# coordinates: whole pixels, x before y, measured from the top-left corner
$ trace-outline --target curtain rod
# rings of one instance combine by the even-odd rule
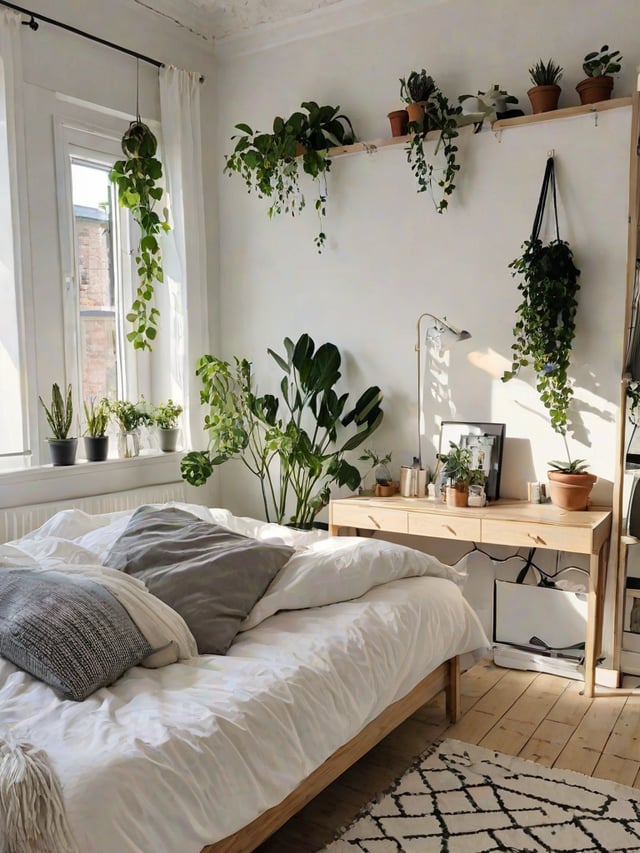
[[[163,67],[165,63],[122,46],[109,41],[65,23],[43,15],[38,12],[34,12],[5,0],[0,0],[0,5],[8,7],[22,14],[30,16],[30,21],[23,21],[23,24],[34,30],[38,29],[37,19],[49,24],[57,27],[125,54],[152,65],[158,68]],[[203,82],[205,78],[201,74],[199,82]]]

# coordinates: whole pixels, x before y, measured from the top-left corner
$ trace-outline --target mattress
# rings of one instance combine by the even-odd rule
[[[233,833],[282,800],[321,763],[390,704],[410,691],[427,673],[452,656],[485,648],[489,644],[480,624],[455,583],[443,577],[410,577],[379,584],[356,599],[305,609],[280,611],[238,635],[226,656],[201,656],[156,670],[134,667],[109,688],[100,689],[82,703],[64,701],[50,688],[0,658],[0,729],[45,750],[62,784],[68,818],[80,850],[104,853],[199,853],[202,847]],[[48,533],[39,540],[54,552],[61,537]],[[103,547],[108,540],[98,528],[89,535]]]

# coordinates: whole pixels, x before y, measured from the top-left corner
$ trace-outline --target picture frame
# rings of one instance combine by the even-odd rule
[[[503,449],[506,427],[503,423],[448,421],[441,421],[438,455],[447,454],[451,441],[462,447],[466,447],[472,449],[472,461],[474,466],[483,470],[486,476],[485,492],[488,500],[497,500],[500,495],[500,483]]]

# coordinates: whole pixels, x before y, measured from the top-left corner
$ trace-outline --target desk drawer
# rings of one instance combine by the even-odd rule
[[[479,518],[465,518],[458,516],[449,516],[438,513],[432,515],[425,513],[409,513],[408,526],[408,532],[411,534],[441,538],[462,540],[472,542],[480,542],[481,530],[481,522]]]
[[[537,547],[579,553],[591,554],[592,532],[589,528],[567,527],[559,525],[542,524],[522,522],[493,520],[484,518],[482,522],[482,543],[502,544],[518,547]]]
[[[332,523],[336,526],[352,527],[402,533],[407,533],[407,513],[404,511],[366,505],[349,505],[342,504],[332,506]]]

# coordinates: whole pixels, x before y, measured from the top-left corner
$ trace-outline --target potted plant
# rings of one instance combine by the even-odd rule
[[[432,96],[425,109],[425,120],[423,126],[416,122],[409,122],[410,137],[405,147],[406,158],[418,183],[418,192],[429,192],[434,202],[437,212],[442,213],[448,208],[448,197],[454,192],[456,175],[460,168],[456,161],[457,147],[455,140],[458,136],[458,120],[462,110],[461,105],[453,106],[441,90],[435,85]],[[424,146],[428,128],[437,131],[438,135],[434,150],[434,158],[441,148],[444,159],[444,168],[440,179],[435,179],[435,165],[427,160]],[[443,193],[437,201],[434,192],[434,181]]]
[[[77,448],[77,437],[69,437],[73,414],[72,391],[71,383],[68,385],[66,397],[63,396],[58,383],[52,383],[52,396],[50,406],[46,404],[40,395],[39,400],[43,408],[47,421],[52,432],[52,437],[46,438],[49,445],[52,464],[56,466],[74,465],[75,461]]]
[[[381,392],[377,386],[370,386],[349,409],[347,392],[339,394],[334,390],[340,379],[341,355],[334,343],[325,343],[316,349],[313,340],[304,333],[295,343],[289,338],[284,339],[285,355],[267,350],[283,374],[280,386],[282,397],[255,395],[251,364],[245,359],[234,358],[236,366],[207,354],[199,360],[196,372],[203,384],[201,399],[207,407],[204,424],[209,436],[208,450],[188,453],[181,462],[182,475],[192,486],[204,485],[216,466],[230,459],[239,459],[258,478],[266,519],[302,527],[311,525],[319,511],[329,503],[332,485],[346,486],[355,492],[363,480],[358,469],[347,461],[346,454],[365,443],[382,421]]]
[[[520,109],[513,109],[511,105],[518,104],[518,98],[510,94],[498,84],[494,83],[487,91],[478,90],[477,95],[464,94],[459,96],[458,100],[462,107],[462,114],[466,117],[471,117],[474,123],[481,123],[486,119],[491,122],[500,119],[524,115]]]
[[[522,277],[517,286],[523,298],[516,311],[517,316],[512,347],[512,368],[503,374],[502,380],[506,382],[519,375],[521,369],[531,367],[535,374],[538,394],[549,415],[552,429],[562,437],[567,457],[567,463],[555,462],[548,463],[560,476],[550,475],[551,497],[553,503],[563,500],[553,484],[567,476],[577,476],[588,490],[582,499],[582,506],[567,506],[568,509],[585,509],[595,478],[585,473],[583,460],[571,460],[567,439],[568,411],[573,395],[573,388],[569,378],[570,360],[575,333],[575,322],[580,270],[576,268],[569,244],[558,237],[544,246],[534,225],[534,233],[523,245],[523,253],[509,264],[513,277]],[[546,175],[554,173],[548,162]]]
[[[166,402],[160,404],[153,409],[153,421],[157,428],[160,448],[163,452],[174,452],[177,447],[177,442],[180,430],[178,423],[179,418],[183,411],[183,407],[170,399]]]
[[[483,470],[473,467],[472,452],[471,448],[464,448],[454,442],[449,441],[450,449],[447,454],[440,454],[439,458],[442,465],[442,476],[447,481],[446,488],[446,502],[448,506],[457,507],[463,507],[467,506],[470,485],[484,486],[485,478]]]
[[[407,78],[400,78],[400,96],[406,107],[408,122],[422,129],[425,121],[425,114],[428,102],[436,90],[436,85],[432,77],[423,69],[419,72],[412,70]]]
[[[110,417],[109,401],[105,398],[97,402],[93,397],[88,401],[83,402],[86,426],[84,439],[85,453],[87,461],[105,461],[108,454],[109,437],[106,433]]]
[[[622,56],[619,50],[610,51],[608,45],[604,44],[599,51],[590,52],[584,57],[583,68],[586,78],[577,84],[576,88],[582,104],[589,104],[611,99],[614,82],[610,75],[620,72]]]
[[[557,109],[561,90],[558,84],[562,77],[563,69],[550,58],[546,63],[541,59],[528,70],[533,87],[528,90],[527,94],[530,100],[533,114],[538,114]]]
[[[368,462],[370,466],[362,477],[362,486],[358,493],[362,495],[370,495],[377,494],[380,496],[388,496],[396,492],[388,466],[392,458],[392,453],[390,452],[383,456],[378,455],[374,449],[365,448],[362,455],[358,457],[358,461]],[[374,473],[374,483],[372,488],[366,488],[364,485],[370,473]],[[385,493],[379,494],[382,489]]]
[[[235,172],[242,177],[249,191],[270,200],[269,217],[284,213],[295,215],[305,207],[306,202],[299,183],[299,168],[317,182],[318,192],[315,208],[319,218],[320,230],[314,241],[320,253],[326,241],[323,222],[326,215],[327,187],[326,176],[332,166],[328,151],[329,147],[348,144],[356,140],[352,125],[347,116],[339,113],[339,107],[319,106],[315,101],[301,103],[302,111],[296,111],[286,120],[278,116],[274,120],[271,132],[254,131],[248,124],[242,123],[235,126],[242,133],[231,138],[236,141],[234,151],[225,157],[224,172],[229,175]]]
[[[553,504],[567,510],[584,510],[588,508],[590,493],[597,479],[595,475],[588,472],[585,460],[577,459],[571,460],[565,436],[565,445],[567,453],[567,462],[561,461],[552,461],[548,463],[551,469],[548,473],[550,497]]]
[[[157,142],[155,135],[137,116],[123,136],[121,146],[126,159],[115,161],[108,178],[117,186],[119,205],[128,209],[139,228],[139,240],[135,260],[139,278],[136,294],[126,319],[133,327],[126,337],[136,349],[152,349],[151,344],[157,334],[157,321],[160,313],[152,304],[155,282],[163,282],[163,273],[158,235],[162,232],[170,230],[165,209],[161,218],[155,210],[156,203],[162,200],[163,190],[160,180],[162,176],[162,164],[156,156]]]
[[[138,456],[140,451],[139,427],[143,425],[148,425],[152,423],[152,417],[147,408],[146,402],[142,396],[138,403],[134,403],[127,400],[116,400],[109,403],[111,414],[118,427],[118,454],[120,458],[130,458]]]

